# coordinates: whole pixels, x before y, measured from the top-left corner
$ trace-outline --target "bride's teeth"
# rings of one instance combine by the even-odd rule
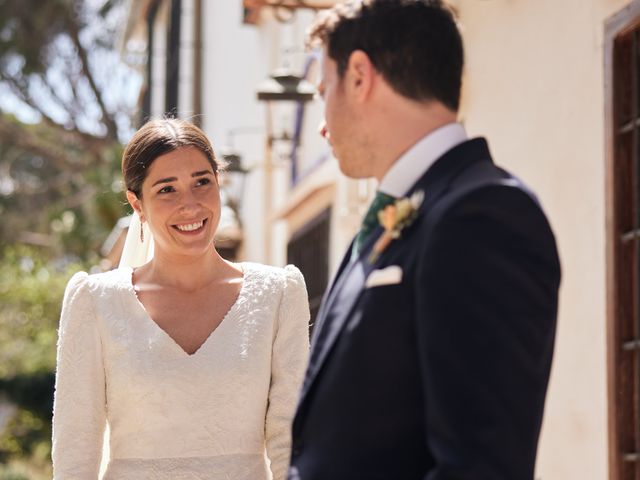
[[[203,222],[201,220],[201,222],[183,225],[178,225],[176,226],[179,230],[184,231],[193,231],[198,229],[202,227],[203,226]]]

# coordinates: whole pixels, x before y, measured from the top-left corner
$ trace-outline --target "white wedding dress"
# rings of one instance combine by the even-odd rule
[[[98,478],[105,425],[109,425],[109,460],[104,480],[148,479],[167,480],[223,479],[246,480],[285,479],[289,461],[290,427],[308,355],[308,329],[309,309],[303,277],[295,267],[278,268],[242,262],[244,278],[238,298],[223,320],[196,353],[189,355],[150,318],[136,296],[132,283],[132,268],[126,267],[98,275],[76,274],[70,281],[65,294],[59,333],[53,428],[53,448],[54,478],[58,480],[89,480]]]

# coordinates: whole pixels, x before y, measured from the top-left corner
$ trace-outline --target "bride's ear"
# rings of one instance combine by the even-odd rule
[[[141,206],[141,202],[138,197],[133,191],[127,189],[126,194],[126,195],[128,202],[131,206],[138,214],[141,220],[143,221],[143,215]]]

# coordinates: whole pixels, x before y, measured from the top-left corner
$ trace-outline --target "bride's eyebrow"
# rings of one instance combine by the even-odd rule
[[[213,172],[210,170],[201,170],[203,171],[199,171],[192,173],[191,177],[197,177],[207,175],[213,175]]]
[[[164,183],[168,183],[173,182],[178,180],[177,177],[168,177],[166,178],[157,180],[157,181],[153,183],[152,187],[155,187],[157,185]],[[192,177],[198,177],[206,175],[214,175],[212,171],[210,170],[201,170],[203,171],[198,171],[191,174]]]
[[[153,183],[152,187],[154,187],[157,185],[164,183],[168,183],[172,182],[177,181],[177,177],[167,177],[169,178],[160,179]]]

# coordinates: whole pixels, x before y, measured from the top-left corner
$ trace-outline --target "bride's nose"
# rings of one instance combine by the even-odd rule
[[[183,211],[194,211],[199,209],[199,201],[196,195],[190,190],[188,190],[182,194],[180,198],[180,209]]]

